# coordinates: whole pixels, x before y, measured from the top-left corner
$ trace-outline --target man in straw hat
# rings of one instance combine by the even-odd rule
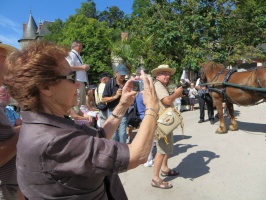
[[[20,127],[18,126],[13,129],[11,123],[6,116],[3,109],[0,107],[0,156],[1,154],[0,161],[0,199],[11,200],[18,199],[18,192],[19,190],[17,182],[16,173],[16,160],[15,156],[16,152],[16,144],[18,139],[18,135]],[[3,82],[3,69],[5,60],[8,55],[17,49],[11,46],[4,44],[0,43],[0,87]],[[19,199],[24,199],[21,193],[19,191]]]
[[[11,53],[17,49],[13,47],[5,44],[2,44],[1,40],[0,42],[0,85],[2,85],[3,79],[3,68],[6,57]]]
[[[151,185],[154,187],[165,189],[172,188],[172,184],[168,182],[164,181],[160,178],[159,174],[164,177],[171,176],[176,176],[180,173],[168,167],[168,162],[169,154],[173,154],[173,132],[167,136],[169,144],[165,143],[164,139],[160,139],[156,141],[157,152],[154,161],[154,168],[153,177]],[[172,105],[175,99],[182,96],[182,91],[183,91],[182,87],[175,88],[173,94],[169,95],[167,88],[168,82],[169,84],[170,76],[174,74],[176,70],[171,68],[167,65],[161,65],[151,71],[151,74],[156,77],[155,83],[154,84],[156,92],[160,107],[159,113],[161,113],[168,107]],[[160,172],[161,169],[161,174]]]

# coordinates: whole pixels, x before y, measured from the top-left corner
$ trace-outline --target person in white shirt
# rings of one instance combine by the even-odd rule
[[[188,93],[190,104],[190,110],[192,111],[196,110],[194,108],[195,102],[195,98],[197,94],[197,91],[194,86],[194,83],[191,83],[190,86],[191,87],[187,90],[189,90],[189,95]]]
[[[95,90],[95,100],[96,104],[100,103],[102,99],[102,96],[106,83],[110,80],[111,76],[110,74],[106,73],[101,73],[99,76],[100,83]],[[106,110],[102,111],[101,109],[99,112],[97,123],[98,127],[101,127],[106,120],[108,116],[108,111]]]
[[[80,55],[80,53],[82,50],[82,43],[79,41],[76,40],[72,42],[71,47],[71,52],[70,50],[69,55],[66,59],[71,67],[73,71],[76,71],[77,82],[78,80],[80,84],[79,93],[79,100],[78,107],[79,109],[81,105],[86,105],[86,89],[85,87],[88,83],[88,77],[87,72],[90,68],[91,67],[87,64],[84,64]]]

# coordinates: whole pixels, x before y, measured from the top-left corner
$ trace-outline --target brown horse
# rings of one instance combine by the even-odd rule
[[[216,131],[216,133],[226,133],[227,129],[224,122],[222,103],[225,102],[231,118],[231,123],[229,129],[233,131],[238,129],[238,125],[235,119],[233,105],[234,104],[246,106],[255,104],[259,101],[266,98],[266,66],[261,67],[257,67],[248,71],[240,72],[232,71],[234,70],[225,69],[223,65],[210,61],[204,64],[201,64],[201,80],[208,86],[213,100],[214,106],[216,106],[220,122],[220,126]]]

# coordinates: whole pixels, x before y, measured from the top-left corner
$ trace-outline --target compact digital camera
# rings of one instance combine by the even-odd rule
[[[139,91],[139,92],[143,90],[144,88],[143,81],[141,80],[134,80],[133,83],[133,90],[135,91]]]
[[[177,88],[181,87],[181,85],[183,89],[182,94],[182,95],[187,96],[188,96],[189,92],[189,91],[186,86],[185,88],[184,85],[180,84],[176,86],[178,87]]]

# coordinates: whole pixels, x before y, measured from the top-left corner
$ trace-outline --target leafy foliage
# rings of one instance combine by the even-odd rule
[[[91,0],[87,0],[87,2],[82,2],[81,4],[81,8],[77,9],[76,10],[76,14],[80,14],[84,15],[89,18],[92,18],[97,19],[97,17],[96,4]]]
[[[198,62],[204,62],[209,59],[219,62],[226,62],[234,65],[240,60],[249,60],[254,57],[266,60],[266,52],[260,48],[265,41],[266,33],[266,4],[264,0],[177,0],[135,0],[132,6],[132,15],[125,15],[119,8],[115,6],[108,8],[102,12],[96,11],[96,4],[91,0],[81,4],[81,8],[77,10],[77,14],[69,17],[64,24],[59,18],[50,28],[52,34],[45,36],[45,39],[67,45],[74,39],[82,41],[84,48],[82,55],[85,62],[89,63],[93,66],[91,72],[94,76],[103,71],[112,72],[111,61],[112,56],[118,56],[122,58],[124,62],[130,70],[134,71],[137,66],[143,65],[148,72],[160,64],[165,63],[178,70],[177,78],[185,67],[194,70],[198,70]],[[121,41],[120,32],[126,32],[129,34],[128,39]]]
[[[117,28],[117,24],[124,18],[124,12],[119,9],[118,7],[114,6],[113,7],[109,7],[108,10],[105,10],[98,15],[98,18],[100,22],[102,21],[106,21],[108,25],[108,27],[115,28]]]

